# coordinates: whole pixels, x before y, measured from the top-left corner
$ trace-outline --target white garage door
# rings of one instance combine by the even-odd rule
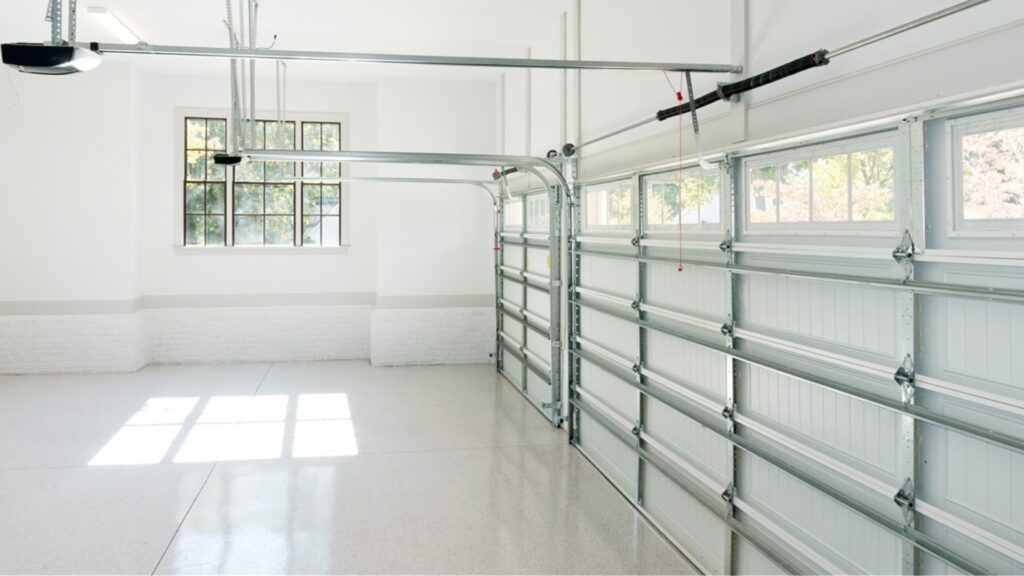
[[[561,226],[556,216],[553,223],[551,197],[546,191],[499,200],[499,226],[496,273],[498,344],[497,368],[557,425],[561,423],[560,396],[560,357],[552,354],[552,333],[557,337],[560,331],[558,300],[561,296],[557,284],[553,288],[551,248],[552,244],[557,255],[559,234],[552,234],[553,226]],[[558,215],[559,206],[554,206],[554,214]]]
[[[813,572],[896,574],[1024,571],[1024,314],[1024,112],[1006,109],[907,121],[854,137],[723,159],[714,169],[675,169],[582,186],[573,206],[570,363],[571,435],[578,447],[705,571],[719,573]]]

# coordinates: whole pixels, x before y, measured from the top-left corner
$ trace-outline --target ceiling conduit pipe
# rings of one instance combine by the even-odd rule
[[[946,8],[830,51],[822,49],[794,60],[752,77],[731,83],[719,84],[716,90],[673,107],[660,110],[654,116],[585,141],[580,145],[567,144],[563,145],[563,152],[567,158],[582,148],[657,121],[661,121],[694,111],[719,101],[726,101],[735,96],[778,81],[811,69],[827,65],[831,59],[910,30],[988,2],[990,0],[968,0]]]

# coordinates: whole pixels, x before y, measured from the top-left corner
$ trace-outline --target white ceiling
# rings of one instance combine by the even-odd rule
[[[259,15],[259,45],[268,46],[276,33],[276,49],[302,50],[523,57],[527,46],[558,41],[559,14],[570,9],[570,0],[362,0],[261,0]],[[85,13],[88,6],[103,6],[114,12],[127,25],[149,44],[224,46],[228,43],[224,25],[225,3],[215,0],[79,0],[78,40],[85,41],[117,42],[116,38]],[[403,76],[467,76],[494,77],[496,70],[483,69],[417,67],[390,65],[314,63],[294,63],[290,68],[291,77],[324,79],[344,75],[345,79]],[[43,21],[47,0],[0,0],[0,41],[41,41],[49,37],[49,24]],[[166,57],[107,55],[112,59],[133,61],[139,70],[158,73],[227,74],[225,60]],[[237,15],[238,0],[231,0]]]

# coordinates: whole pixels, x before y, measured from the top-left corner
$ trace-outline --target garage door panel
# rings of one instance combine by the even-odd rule
[[[504,376],[514,384],[520,388],[523,384],[523,364],[514,356],[506,350],[501,349],[503,372]]]
[[[1024,399],[1024,354],[1020,353],[1020,343],[1024,341],[1024,305],[961,299],[932,297],[924,299],[925,321],[924,339],[929,348],[943,353],[930,355],[925,365],[932,375],[949,379],[964,376],[994,385],[993,388]],[[975,285],[979,284],[1002,288],[1024,289],[1024,278],[1011,277],[1006,274],[947,272],[942,275],[943,281]]]
[[[647,279],[645,301],[653,305],[703,317],[719,319],[724,323],[730,305],[726,300],[728,275],[725,271],[695,266],[685,266],[681,273],[674,265],[660,264],[649,264],[646,268]]]
[[[545,248],[528,247],[527,252],[527,271],[544,276],[548,276],[550,268],[549,251]]]
[[[500,281],[502,285],[502,297],[518,307],[523,307],[525,303],[523,296],[522,286],[514,282],[503,279]]]
[[[580,368],[581,372],[581,380],[586,383],[580,387],[629,422],[635,422],[638,417],[638,408],[637,393],[635,388],[623,382],[617,377],[586,360],[581,360]]]
[[[898,333],[898,297],[895,292],[865,287],[770,276],[746,276],[738,281],[740,326],[753,329],[760,327],[805,337],[809,340],[835,344],[847,349],[897,358],[896,338]]]
[[[522,270],[524,267],[523,251],[520,246],[513,244],[506,244],[505,250],[502,256],[503,264],[509,267]]]
[[[547,337],[532,330],[527,330],[526,348],[535,356],[539,358],[548,368],[551,364],[551,342]]]
[[[742,575],[785,575],[789,573],[769,559],[761,550],[744,538],[737,536],[735,540],[735,558],[733,568],[735,574]]]
[[[580,278],[580,286],[630,299],[635,298],[637,291],[637,280],[636,264],[628,261],[599,258],[590,258],[584,257],[581,267]]]
[[[959,433],[924,424],[921,428],[922,444],[922,472],[919,490],[922,499],[946,512],[969,521],[998,536],[1024,549],[1024,468],[1024,455]],[[951,399],[936,399],[930,394],[929,405],[946,407],[942,412],[973,422],[984,422],[1008,433],[1020,434],[1024,424],[1011,417],[994,417],[984,411]]]
[[[646,367],[658,374],[671,378],[675,382],[699,390],[721,402],[725,406],[726,388],[725,355],[668,335],[653,331],[646,331]]]
[[[584,337],[628,360],[636,359],[638,352],[637,335],[638,331],[633,323],[592,309],[582,309],[581,314],[581,323],[584,327],[582,332]]]
[[[747,384],[738,388],[737,401],[743,413],[771,423],[797,441],[828,451],[847,463],[859,467],[870,466],[873,476],[885,479],[895,486],[901,483],[895,440],[898,436],[899,418],[896,413],[842,394],[758,366],[745,365],[741,367],[742,380]]]
[[[624,492],[631,495],[636,493],[637,484],[638,458],[634,451],[596,421],[592,419],[585,413],[581,413],[579,423],[579,444],[591,458],[597,462],[599,468]]]
[[[655,467],[646,467],[644,477],[644,505],[651,515],[691,555],[708,570],[712,573],[723,573],[727,552],[726,547],[731,529],[693,497]]]
[[[503,332],[514,338],[521,343],[524,326],[520,321],[506,314],[503,317]]]
[[[648,398],[646,406],[645,425],[645,432],[684,459],[695,465],[711,477],[721,483],[723,487],[727,484],[728,468],[731,464],[727,459],[727,441],[719,435],[668,406],[652,398]]]
[[[739,465],[738,495],[758,512],[806,544],[816,549],[829,560],[840,564],[840,569],[850,565],[854,571],[875,574],[899,574],[902,555],[901,540],[894,534],[781,470],[758,458],[744,454]]]
[[[922,528],[924,532],[978,565],[983,566],[993,574],[1024,574],[1024,563],[994,555],[990,549],[939,523],[925,518],[922,522]],[[967,573],[944,561],[929,554],[923,554],[922,574],[961,575]]]
[[[549,295],[540,290],[531,287],[526,289],[526,295],[527,299],[525,308],[530,312],[537,315],[546,320],[550,320],[551,301]]]
[[[527,381],[526,392],[529,397],[538,405],[550,402],[551,398],[551,386],[545,380],[531,370],[528,370],[526,376]]]

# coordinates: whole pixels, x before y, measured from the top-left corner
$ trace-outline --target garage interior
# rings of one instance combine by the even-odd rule
[[[0,0],[0,241],[0,529],[0,574],[1021,574],[1024,567],[1024,3],[1013,0],[816,2],[809,0],[236,1]]]

